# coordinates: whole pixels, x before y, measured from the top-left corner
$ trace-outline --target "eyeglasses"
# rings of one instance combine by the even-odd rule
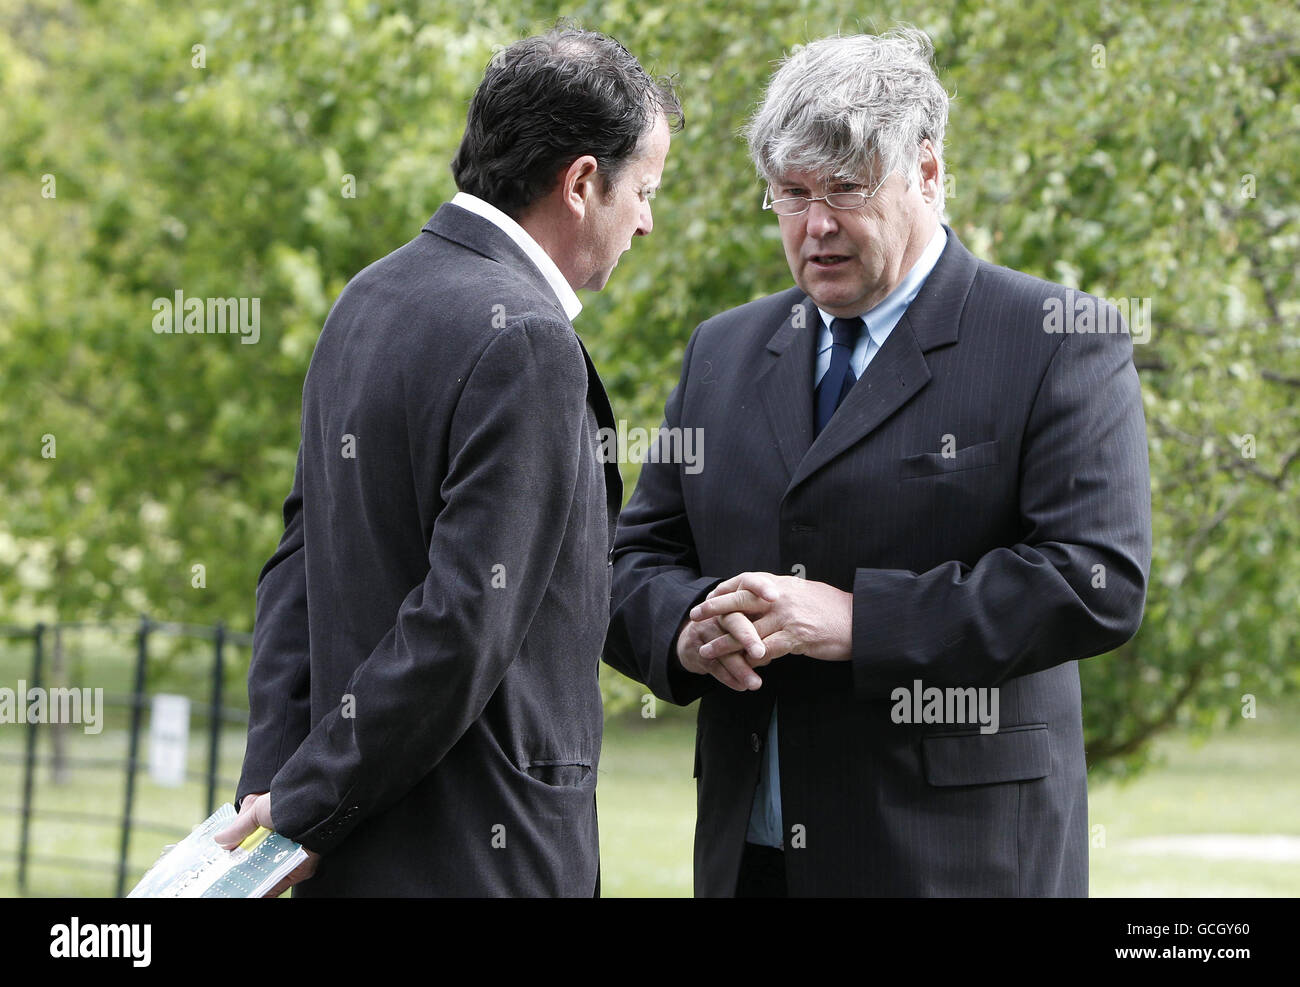
[[[813,201],[823,201],[831,208],[842,210],[854,210],[862,207],[868,199],[874,197],[888,177],[888,172],[870,193],[862,192],[833,192],[823,196],[793,196],[769,201],[770,188],[765,191],[762,209],[769,209],[779,216],[791,216],[803,214],[809,210]]]

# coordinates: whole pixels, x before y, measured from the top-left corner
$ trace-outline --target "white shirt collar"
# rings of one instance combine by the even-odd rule
[[[525,253],[543,276],[554,292],[570,322],[582,311],[582,304],[553,260],[522,226],[506,214],[486,201],[465,192],[459,192],[450,200],[452,204],[475,214],[495,225],[510,237]]]

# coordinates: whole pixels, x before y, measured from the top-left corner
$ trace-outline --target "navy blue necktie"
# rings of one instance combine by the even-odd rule
[[[834,318],[831,327],[833,342],[829,367],[818,384],[815,393],[815,435],[820,434],[857,379],[850,365],[852,355],[864,324],[860,316],[850,319]]]

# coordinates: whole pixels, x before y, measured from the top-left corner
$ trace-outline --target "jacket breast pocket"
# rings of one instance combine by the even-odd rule
[[[946,457],[942,452],[917,454],[905,457],[901,460],[901,474],[904,479],[931,476],[940,476],[999,464],[999,441],[995,439],[956,450]]]
[[[922,760],[926,780],[930,785],[938,787],[981,785],[1034,780],[1048,776],[1053,768],[1050,735],[1047,724],[1026,724],[1003,728],[996,733],[982,734],[976,730],[930,735],[922,738]]]

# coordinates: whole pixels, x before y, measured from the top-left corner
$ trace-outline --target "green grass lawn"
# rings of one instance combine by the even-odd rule
[[[1300,717],[1291,709],[1262,708],[1258,719],[1200,744],[1179,733],[1159,741],[1160,764],[1130,783],[1093,782],[1090,792],[1090,824],[1103,827],[1104,845],[1091,848],[1091,891],[1094,896],[1300,896],[1300,860],[1206,859],[1184,853],[1139,853],[1137,841],[1145,838],[1195,834],[1285,834],[1300,841],[1300,774],[1295,767],[1300,745]],[[619,720],[608,723],[599,779],[603,895],[609,896],[689,896],[695,797],[692,775],[694,709],[667,712],[654,720]],[[40,820],[36,853],[92,858],[100,863],[75,867],[33,866],[30,872],[31,895],[102,896],[113,894],[118,828]],[[159,787],[142,772],[137,779],[136,818],[161,823],[170,830],[137,829],[131,842],[131,884],[152,863],[164,844],[174,841],[205,814],[205,789],[197,780],[177,789]],[[44,768],[38,776],[38,808],[121,813],[124,780],[120,768],[74,768],[63,786],[52,785]],[[22,768],[10,758],[22,751],[23,726],[0,725],[0,805],[15,806],[21,800]],[[69,754],[124,757],[127,737],[119,721],[96,737],[83,736],[78,727],[68,732]],[[15,853],[19,826],[17,815],[0,812],[0,896],[16,895]],[[222,776],[237,778],[243,743],[242,731],[232,727],[223,734]],[[206,758],[206,738],[197,730],[191,742],[190,769],[200,771]],[[221,789],[217,801],[228,800],[234,792]]]
[[[1104,825],[1105,846],[1090,849],[1091,894],[1095,896],[1168,897],[1235,897],[1300,896],[1300,860],[1215,860],[1184,854],[1147,855],[1135,852],[1134,844],[1143,838],[1188,834],[1285,834],[1300,843],[1300,708],[1293,704],[1285,707],[1260,707],[1258,717],[1200,743],[1176,732],[1156,742],[1163,763],[1126,784],[1114,782],[1090,785],[1090,825]]]
[[[1093,782],[1090,786],[1090,826],[1104,826],[1090,851],[1090,894],[1099,897],[1251,897],[1300,895],[1300,860],[1209,860],[1183,854],[1136,853],[1137,839],[1187,834],[1287,834],[1300,843],[1300,717],[1294,705],[1286,709],[1261,708],[1257,719],[1202,743],[1176,732],[1160,739],[1156,745],[1162,763],[1129,783]],[[607,727],[599,784],[603,893],[610,896],[690,895],[695,792],[692,772],[694,720],[675,717]]]
[[[694,746],[694,707],[685,715],[607,722],[597,786],[601,847],[601,891],[603,896],[690,896],[692,888],[692,852],[695,817],[695,783],[692,777]]]

